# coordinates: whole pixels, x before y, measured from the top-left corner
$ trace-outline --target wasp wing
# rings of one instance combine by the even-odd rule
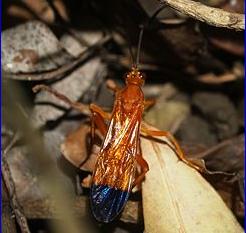
[[[91,189],[91,199],[92,211],[96,219],[103,222],[108,222],[113,220],[122,210],[129,196],[135,174],[136,162],[135,156],[139,151],[139,131],[142,112],[141,108],[135,108],[130,115],[125,115],[120,104],[114,108],[108,131],[101,149],[98,155],[96,166],[93,176],[93,183]]]

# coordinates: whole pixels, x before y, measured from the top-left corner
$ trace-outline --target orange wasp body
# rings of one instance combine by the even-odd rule
[[[105,222],[112,221],[122,210],[128,198],[132,188],[135,184],[140,182],[143,178],[148,169],[148,165],[141,155],[140,146],[140,128],[144,106],[144,96],[141,87],[144,82],[143,75],[139,72],[137,68],[133,68],[126,76],[126,87],[116,92],[116,98],[108,129],[97,159],[96,166],[94,171],[90,195],[92,211],[95,218],[100,221]],[[101,132],[105,135],[105,124],[102,125],[103,118],[99,122],[100,114],[95,105],[91,105],[92,114],[99,129],[101,128]],[[142,168],[142,173],[135,179],[136,164],[138,163]]]
[[[105,222],[109,222],[116,218],[125,206],[132,188],[143,180],[146,173],[149,170],[147,162],[142,157],[140,147],[140,132],[152,137],[155,136],[164,136],[173,144],[170,146],[181,160],[190,166],[198,170],[203,170],[200,166],[187,160],[175,138],[168,132],[149,129],[145,124],[141,124],[143,111],[145,106],[152,103],[144,100],[144,96],[141,87],[144,82],[144,78],[143,74],[139,72],[137,68],[133,67],[126,77],[126,86],[122,89],[116,88],[116,97],[112,114],[110,116],[99,107],[93,104],[90,107],[92,114],[92,130],[94,130],[94,123],[100,131],[105,137],[104,141],[98,154],[97,160],[93,175],[90,196],[91,207],[93,215],[98,221]],[[135,178],[137,163],[141,168],[141,173]],[[106,126],[105,119],[110,120],[109,126]]]

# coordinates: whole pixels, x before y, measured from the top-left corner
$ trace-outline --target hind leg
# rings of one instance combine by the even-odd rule
[[[145,109],[148,109],[153,106],[156,102],[154,99],[148,99],[150,100],[146,100],[145,99],[144,104]]]
[[[141,172],[137,178],[135,180],[133,184],[133,188],[134,187],[142,182],[144,178],[146,173],[149,171],[149,167],[147,162],[144,159],[141,154],[137,154],[139,155],[136,155],[136,159],[138,164],[139,164],[141,168]]]
[[[144,127],[142,127],[141,131],[148,136],[154,137],[163,136],[167,138],[169,142],[171,142],[174,146],[174,150],[179,159],[191,167],[201,172],[205,171],[204,170],[204,168],[194,162],[189,160],[184,154],[176,139],[174,138],[172,134],[171,135],[168,131],[150,130]]]

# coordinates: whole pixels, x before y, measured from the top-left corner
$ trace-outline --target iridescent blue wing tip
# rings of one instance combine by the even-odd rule
[[[120,213],[125,205],[127,201],[129,196],[129,192],[128,191],[124,191],[105,185],[97,185],[93,184],[91,187],[90,197],[91,207],[92,212],[94,216],[97,221],[107,223],[113,221]]]

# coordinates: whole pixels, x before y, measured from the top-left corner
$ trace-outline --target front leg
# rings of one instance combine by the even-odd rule
[[[122,89],[115,83],[116,82],[110,79],[109,78],[106,82],[106,86],[111,90],[116,93]]]
[[[71,107],[80,112],[86,115],[89,115],[90,113],[90,109],[89,111],[88,105],[85,105],[79,102],[75,101],[73,101],[66,96],[52,88],[46,85],[41,84],[39,85],[35,85],[32,89],[34,93],[38,93],[37,92],[42,90],[48,92],[56,97],[60,100],[67,104]]]
[[[101,108],[98,106],[94,104],[90,104],[91,116],[91,134],[92,140],[91,140],[92,142],[95,136],[95,128],[97,127],[100,132],[101,133],[103,137],[105,137],[107,132],[107,125],[105,122],[105,120],[110,120],[111,116],[111,114],[106,112]]]

